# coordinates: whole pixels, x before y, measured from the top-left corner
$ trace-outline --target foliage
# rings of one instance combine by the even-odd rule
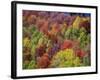
[[[79,57],[76,57],[74,51],[71,49],[65,49],[67,50],[60,51],[52,58],[51,65],[49,66],[54,67],[68,67],[81,66],[81,59],[80,61]]]
[[[56,67],[54,68],[61,67],[75,67],[86,66],[90,66],[91,64],[91,43],[91,37],[90,14],[86,13],[76,13],[58,12],[39,11],[23,10],[23,42],[22,40],[23,46],[23,69],[28,69],[47,68],[51,68]]]
[[[71,27],[67,29],[64,36],[65,36],[65,39],[76,40],[78,40],[80,42],[80,46],[81,48],[85,48],[88,43],[90,43],[90,34],[87,34],[86,30],[83,28],[77,28]]]

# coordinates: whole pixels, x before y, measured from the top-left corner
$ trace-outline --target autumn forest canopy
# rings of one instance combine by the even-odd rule
[[[91,15],[88,13],[78,13],[60,12],[53,12],[41,11],[27,10],[23,10],[22,16],[23,18],[22,22],[23,24],[23,69],[31,69],[48,68],[52,68],[77,67],[90,66],[91,64],[91,53],[90,49],[91,45]]]

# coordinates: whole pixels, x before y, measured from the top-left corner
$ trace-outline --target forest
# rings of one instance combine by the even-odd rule
[[[23,30],[23,40],[22,38],[23,56],[23,69],[39,69],[39,68],[43,69],[48,68],[52,68],[77,67],[91,66],[91,15],[88,13],[79,13],[61,12],[43,11],[25,10],[23,10],[22,15],[22,20],[23,26],[22,24]]]

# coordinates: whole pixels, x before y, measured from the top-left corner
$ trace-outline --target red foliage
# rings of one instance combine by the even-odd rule
[[[73,46],[73,42],[70,40],[66,40],[62,43],[61,48],[63,50],[68,48],[72,48]]]
[[[85,55],[85,51],[84,51],[80,49],[76,50],[76,56],[81,57],[79,58],[83,58]]]
[[[43,20],[45,19],[39,19],[41,18],[37,17],[36,25],[39,30],[43,25],[45,21]]]
[[[43,23],[45,23],[41,26],[40,31],[46,34],[47,36],[48,32],[48,28],[49,24],[48,26],[49,22],[48,20],[46,21],[45,19]]]
[[[40,47],[39,45],[37,49],[36,47],[36,57],[41,56],[39,57],[43,56],[44,52],[45,54],[46,45],[40,45]]]
[[[38,58],[37,62],[37,66],[40,68],[47,68],[50,63],[49,56],[46,52],[42,57]]]

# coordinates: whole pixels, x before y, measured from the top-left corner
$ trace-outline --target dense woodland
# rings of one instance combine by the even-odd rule
[[[56,68],[71,67],[75,67],[90,66],[91,64],[91,54],[90,50],[91,44],[91,15],[87,13],[75,13],[59,12],[55,12],[37,11],[23,10],[23,21],[22,19],[23,25],[23,69],[30,69],[49,68]]]

